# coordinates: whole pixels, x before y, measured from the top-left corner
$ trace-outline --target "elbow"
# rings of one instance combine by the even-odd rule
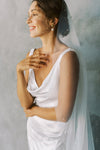
[[[66,123],[69,122],[70,119],[72,115],[72,111],[68,112],[69,111],[65,112],[66,111],[62,112],[60,110],[60,114],[57,108],[56,109],[56,120],[59,121]]]
[[[34,100],[35,99],[25,96],[24,96],[20,94],[18,96],[21,106],[22,107],[26,109],[28,109],[32,107]]]
[[[30,109],[32,107],[32,103],[31,105],[27,104],[28,105],[24,104],[21,104],[21,107],[24,109]]]
[[[66,122],[68,122],[70,120],[71,114],[68,118],[67,116]]]
[[[31,108],[33,104],[33,99],[29,101],[26,99],[25,101],[25,97],[23,100],[22,97],[19,96],[19,99],[21,107],[27,109]]]
[[[71,110],[70,114],[68,114],[66,118],[66,122],[68,122],[70,119],[72,115],[72,111]]]
[[[67,123],[70,119],[71,116],[70,116],[66,118],[61,118],[63,119],[59,120],[65,123]]]

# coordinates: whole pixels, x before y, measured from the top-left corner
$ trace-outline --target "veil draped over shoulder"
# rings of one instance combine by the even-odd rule
[[[87,74],[85,61],[82,55],[80,48],[80,43],[75,30],[73,22],[72,13],[72,8],[71,1],[69,0],[63,0],[62,9],[62,13],[61,13],[58,25],[58,29],[57,33],[61,41],[63,38],[61,35],[60,37],[60,30],[62,29],[65,31],[61,31],[63,34],[64,35],[64,40],[68,46],[72,48],[77,54],[79,60],[80,66],[80,70],[78,88],[75,103],[72,114],[67,123],[65,125],[69,127],[67,141],[66,145],[66,149],[71,150],[94,150],[94,145],[92,131],[89,114],[87,107],[87,91],[88,93],[87,84]],[[63,21],[67,20],[66,15],[66,10],[67,8],[68,16],[69,28],[66,28],[65,23],[64,25]],[[68,33],[69,29],[71,31]],[[59,113],[61,113],[60,111]]]
[[[92,131],[89,114],[87,106],[87,92],[88,92],[86,63],[81,51],[80,43],[74,27],[73,20],[73,18],[71,0],[62,0],[62,9],[57,7],[56,9],[60,9],[61,11],[58,24],[57,31],[57,35],[58,39],[64,42],[71,50],[75,51],[79,60],[79,77],[77,91],[74,105],[72,113],[69,119],[65,122],[66,121],[61,122],[62,120],[66,120],[66,105],[61,101],[60,105],[65,105],[58,110],[56,105],[59,101],[58,96],[59,70],[59,66],[56,62],[57,67],[56,71],[52,71],[47,77],[41,86],[39,88],[36,82],[35,77],[34,70],[32,69],[29,70],[29,79],[27,89],[30,94],[35,97],[35,101],[38,106],[43,107],[54,107],[55,109],[57,121],[53,121],[41,118],[36,115],[32,117],[29,117],[27,121],[27,133],[28,141],[30,148],[30,150],[36,149],[37,150],[41,150],[41,146],[43,150],[49,149],[47,150],[64,150],[94,150],[94,145]],[[30,57],[33,53],[34,49],[33,48],[30,52]],[[63,132],[63,129],[66,129],[67,132]],[[57,5],[59,5],[59,1],[57,0]],[[51,75],[53,79],[51,81]],[[66,102],[66,98],[64,99],[65,101],[63,102]],[[44,3],[44,0],[41,1]],[[49,4],[52,6],[52,3]],[[52,2],[50,1],[48,0],[48,2]],[[58,60],[60,60],[60,56]],[[70,92],[72,92],[71,89]],[[55,5],[54,8],[55,10]],[[51,100],[52,97],[52,102]]]

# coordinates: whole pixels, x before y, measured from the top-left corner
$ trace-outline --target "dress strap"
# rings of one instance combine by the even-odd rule
[[[59,63],[61,60],[62,56],[66,53],[70,51],[72,51],[76,52],[76,50],[69,47],[70,48],[68,48],[61,53],[59,59]]]
[[[76,50],[69,47],[70,48],[68,48],[61,53],[57,60],[58,61],[60,62],[63,55],[68,52],[71,51],[77,52],[76,51]],[[32,48],[30,51],[29,56],[33,55],[33,54],[35,50],[35,48]]]
[[[32,48],[30,51],[29,56],[33,55],[33,53],[35,49],[36,48]]]

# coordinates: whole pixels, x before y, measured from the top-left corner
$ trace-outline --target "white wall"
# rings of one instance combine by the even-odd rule
[[[26,132],[26,122],[27,120],[23,111],[20,105],[19,100],[17,96],[17,82],[16,67],[17,63],[23,59],[26,55],[29,50],[34,47],[40,47],[40,42],[39,38],[34,39],[30,38],[28,27],[26,24],[26,22],[28,11],[31,1],[21,0],[20,1],[14,0],[0,0],[0,71],[1,69],[0,76],[0,132],[0,150],[28,150]],[[100,4],[100,0],[83,0],[85,1],[79,0],[72,1],[72,5],[74,17],[74,21],[77,32],[80,39],[81,46],[84,55],[87,61],[88,79],[89,88],[88,93],[88,101],[89,111],[94,114],[100,117],[100,109],[99,111],[100,103],[100,47],[100,28],[99,30],[100,24],[100,10],[99,12]]]

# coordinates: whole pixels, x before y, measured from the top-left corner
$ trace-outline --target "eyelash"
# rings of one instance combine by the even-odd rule
[[[35,16],[38,14],[32,14],[32,16],[36,15]]]
[[[37,16],[37,14],[33,14],[30,16]],[[30,17],[29,15],[28,17]]]

